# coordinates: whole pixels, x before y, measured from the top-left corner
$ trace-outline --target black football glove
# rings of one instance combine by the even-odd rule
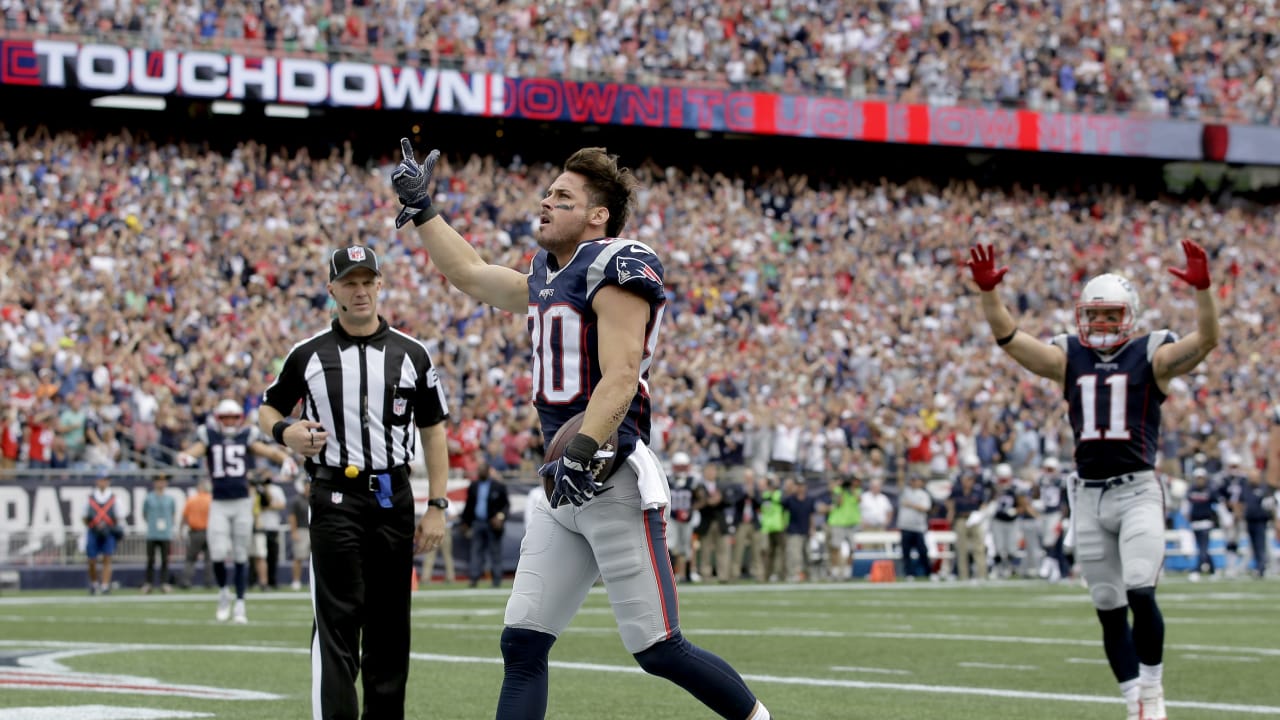
[[[403,206],[395,219],[395,226],[398,230],[411,219],[415,226],[420,226],[438,214],[431,204],[431,197],[429,186],[434,167],[440,156],[439,150],[432,150],[425,159],[423,164],[419,165],[414,158],[414,151],[409,138],[402,138],[401,145],[403,159],[391,176],[392,183]]]
[[[567,501],[576,507],[582,505],[604,489],[595,479],[604,458],[599,457],[598,444],[588,436],[579,433],[572,439],[559,459],[543,465],[538,471],[539,476],[555,481],[549,501],[553,508],[558,508]]]
[[[589,467],[564,456],[554,462],[543,465],[539,470],[539,475],[554,480],[554,487],[549,501],[554,509],[567,502],[579,507],[595,496],[599,486],[595,481]]]

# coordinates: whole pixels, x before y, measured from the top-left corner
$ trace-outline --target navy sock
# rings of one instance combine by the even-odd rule
[[[247,586],[247,564],[238,562],[234,564],[233,574],[236,596],[239,599],[244,599]]]
[[[1132,636],[1137,658],[1142,664],[1152,666],[1161,664],[1165,632],[1165,627],[1162,614],[1156,602],[1154,587],[1146,587],[1127,591],[1127,595],[1133,614]]]
[[[1137,679],[1139,674],[1138,659],[1134,644],[1134,634],[1129,627],[1127,606],[1110,610],[1096,610],[1103,629],[1103,639],[1105,652],[1116,680],[1121,683]]]
[[[213,562],[214,575],[219,588],[227,588],[227,572],[225,562]]]
[[[736,671],[720,657],[688,642],[681,634],[677,633],[672,638],[658,643],[634,656],[646,672],[669,680],[683,688],[721,717],[740,720],[749,716],[756,704],[756,698]]]
[[[555,637],[549,634],[528,629],[507,627],[502,632],[500,644],[504,662],[504,676],[496,714],[497,720],[540,720],[545,717],[548,697],[548,656]]]

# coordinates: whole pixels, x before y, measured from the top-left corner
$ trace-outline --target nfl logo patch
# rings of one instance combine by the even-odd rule
[[[363,247],[357,246],[348,248],[347,252],[349,260],[353,262],[359,262],[365,260],[365,251]]]
[[[392,409],[394,415],[399,416],[403,415],[407,407],[407,399],[403,398],[395,398],[393,401],[393,405]]]
[[[343,492],[333,492],[331,495],[331,502],[334,504],[341,504],[343,501]]]

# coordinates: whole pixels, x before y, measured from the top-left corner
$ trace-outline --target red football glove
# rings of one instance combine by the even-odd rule
[[[967,263],[974,280],[982,291],[991,291],[999,284],[1008,270],[1007,265],[996,270],[995,263],[996,253],[992,244],[985,245],[977,244],[970,249],[971,258]]]
[[[1209,288],[1211,283],[1206,252],[1200,245],[1190,240],[1183,240],[1181,244],[1187,259],[1187,266],[1185,270],[1177,268],[1169,268],[1169,272],[1198,290],[1205,290]]]

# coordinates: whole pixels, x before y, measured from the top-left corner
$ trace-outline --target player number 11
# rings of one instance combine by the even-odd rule
[[[1078,440],[1083,441],[1103,439],[1108,440],[1128,440],[1131,434],[1126,426],[1126,405],[1128,376],[1124,374],[1110,375],[1105,381],[1109,387],[1109,424],[1105,431],[1100,432],[1098,426],[1098,374],[1081,375],[1076,381],[1081,391],[1082,430]]]

